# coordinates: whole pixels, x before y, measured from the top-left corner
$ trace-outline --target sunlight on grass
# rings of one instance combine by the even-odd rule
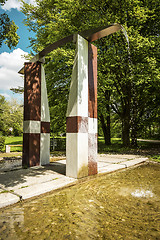
[[[138,143],[138,147],[124,147],[120,138],[112,138],[111,141],[111,145],[105,145],[104,137],[100,136],[98,138],[98,153],[101,154],[108,154],[112,153],[125,154],[138,154],[142,155],[149,156],[149,159],[153,161],[160,162],[160,156],[159,154],[160,144],[156,144],[151,142],[147,142],[139,141]],[[59,136],[58,138],[60,143],[62,143],[64,143],[59,145],[59,148],[55,151],[51,151],[50,154],[53,157],[63,157],[66,155],[65,146],[65,137],[60,138]],[[22,147],[11,147],[11,153],[5,153],[5,149],[4,148],[3,153],[0,153],[0,158],[7,157],[11,157],[22,156]],[[18,137],[10,136],[5,138],[5,145],[22,145],[23,143],[23,136]],[[62,142],[61,141],[60,139],[62,139]]]

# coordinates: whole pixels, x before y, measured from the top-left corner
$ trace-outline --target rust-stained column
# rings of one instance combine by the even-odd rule
[[[84,177],[89,175],[93,175],[97,173],[97,48],[91,44],[85,39],[79,35],[77,35],[76,50],[71,82],[69,98],[67,111],[66,136],[67,136],[66,143],[66,155],[67,159],[66,166],[66,175],[72,177],[79,178]]]
[[[97,78],[97,47],[89,43],[88,52],[88,174],[91,175],[97,174],[97,126]]]
[[[77,35],[76,48],[75,56],[72,74],[72,78],[70,88],[69,98],[67,112],[66,117],[67,115],[66,132],[66,175],[70,177],[79,178],[83,177],[88,176],[88,41],[79,35]]]
[[[23,136],[23,154],[22,165],[25,166],[30,167],[49,163],[49,155],[50,133],[50,123],[48,103],[46,88],[44,70],[42,64],[39,62],[33,63],[25,63],[24,68],[24,113]]]

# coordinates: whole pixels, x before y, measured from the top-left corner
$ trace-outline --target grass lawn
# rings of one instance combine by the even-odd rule
[[[5,145],[22,145],[23,143],[23,136],[13,137],[15,136],[9,136],[11,137],[6,137],[5,141]],[[22,147],[17,147],[13,146],[15,147],[11,147],[11,152],[22,152]]]
[[[3,153],[0,152],[0,157],[11,157],[18,156],[22,155],[22,147],[11,147],[11,153],[5,153],[5,148],[3,149]],[[23,136],[18,137],[10,136],[9,137],[5,137],[5,145],[22,145],[23,143]]]
[[[5,145],[21,145],[23,142],[23,136],[13,137],[15,136],[8,136],[10,137],[6,137],[5,141]]]
[[[148,142],[139,141],[138,143],[138,147],[123,147],[122,143],[120,138],[112,138],[111,142],[112,144],[108,146],[104,144],[104,138],[102,137],[98,137],[98,153],[103,154],[115,153],[120,154],[138,154],[143,155],[149,157],[149,159],[155,161],[160,162],[160,143]],[[5,144],[6,145],[22,145],[23,141],[23,136],[17,137],[9,136],[11,137],[6,137]],[[11,152],[10,154],[6,154],[4,148],[4,153],[0,153],[0,157],[5,157],[21,155],[22,149],[22,147],[11,147]],[[51,151],[51,155],[58,156],[65,156],[65,153],[64,148],[62,152],[61,150],[52,152]]]

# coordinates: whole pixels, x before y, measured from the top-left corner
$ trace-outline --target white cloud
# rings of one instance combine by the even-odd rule
[[[19,11],[20,11],[22,4],[20,0],[7,0],[3,6],[1,6],[2,9],[6,11],[7,10],[11,10],[13,8],[18,10]],[[36,5],[36,0],[25,0],[25,2],[33,5]]]
[[[11,10],[13,8],[18,10],[19,11],[21,7],[21,2],[17,0],[7,0],[3,6],[1,6],[3,10],[7,11],[5,10]]]
[[[19,73],[18,75],[18,72],[23,66],[26,61],[23,55],[27,53],[22,50],[18,48],[19,49],[15,49],[14,51],[10,53],[4,52],[0,54],[0,90],[4,90],[2,91],[8,90],[11,88],[15,88],[19,86],[23,86],[23,79]]]

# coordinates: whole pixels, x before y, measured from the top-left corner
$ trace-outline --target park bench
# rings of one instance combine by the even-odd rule
[[[11,146],[12,147],[22,147],[24,145],[6,145],[6,153],[10,153]]]

